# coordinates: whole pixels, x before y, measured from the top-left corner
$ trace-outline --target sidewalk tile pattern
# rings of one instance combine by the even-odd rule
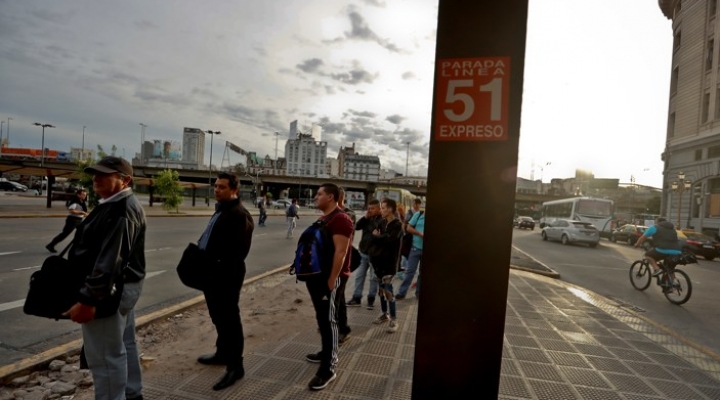
[[[510,276],[499,390],[499,399],[599,399],[720,399],[720,363],[605,299],[547,278],[513,270]],[[278,343],[268,344],[246,355],[246,377],[226,391],[212,392],[211,386],[223,372],[222,367],[198,367],[197,371],[181,377],[155,376],[145,382],[145,398],[176,400],[207,399],[248,400],[285,399],[340,400],[381,399],[404,400],[411,399],[414,350],[418,303],[413,298],[397,302],[400,327],[395,334],[386,333],[384,325],[378,326],[372,323],[379,312],[356,308],[348,308],[349,320],[353,329],[350,340],[341,347],[337,379],[321,392],[310,391],[306,386],[319,365],[304,361],[304,355],[318,351],[319,337],[313,322],[309,321],[307,330],[292,335]]]

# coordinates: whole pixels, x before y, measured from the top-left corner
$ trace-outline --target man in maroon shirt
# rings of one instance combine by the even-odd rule
[[[306,355],[306,360],[320,364],[318,371],[308,385],[311,390],[322,390],[332,381],[336,378],[335,368],[338,361],[338,343],[339,337],[336,304],[336,298],[341,281],[340,275],[344,265],[349,262],[350,241],[354,232],[354,228],[350,217],[337,206],[340,195],[338,185],[327,183],[321,185],[315,197],[316,207],[324,213],[321,219],[327,220],[325,227],[331,234],[333,248],[332,265],[322,266],[324,273],[313,276],[306,280],[306,286],[310,295],[316,314],[316,318],[320,332],[322,348],[320,352]]]

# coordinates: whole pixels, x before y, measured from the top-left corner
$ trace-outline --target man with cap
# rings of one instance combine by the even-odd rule
[[[86,277],[78,296],[78,302],[65,313],[72,321],[82,324],[83,343],[88,365],[93,377],[96,400],[142,400],[142,389],[139,356],[135,338],[134,307],[140,295],[145,275],[145,263],[144,252],[146,221],[144,210],[130,187],[134,170],[125,159],[109,156],[88,167],[83,171],[93,175],[93,189],[101,199],[99,203],[77,228],[68,257],[71,264],[80,268]]]

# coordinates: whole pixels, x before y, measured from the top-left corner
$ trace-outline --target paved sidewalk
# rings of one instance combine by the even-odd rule
[[[720,399],[720,363],[693,349],[605,299],[563,282],[523,271],[511,271],[509,285],[499,399]],[[341,347],[337,379],[321,392],[310,391],[306,386],[316,371],[318,365],[304,361],[304,355],[318,350],[319,339],[313,319],[309,320],[306,330],[289,333],[284,340],[247,351],[245,357],[246,377],[223,392],[214,392],[210,388],[222,373],[222,367],[211,368],[197,364],[189,366],[190,372],[182,376],[147,373],[145,380],[145,399],[409,399],[411,394],[418,300],[408,298],[397,303],[400,328],[394,335],[372,323],[379,312],[356,307],[348,309],[348,319],[353,330],[351,340]],[[280,274],[255,283],[265,290],[279,289],[279,285],[295,285],[294,278]]]

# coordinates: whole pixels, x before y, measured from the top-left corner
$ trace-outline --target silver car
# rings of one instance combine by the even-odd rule
[[[585,222],[572,220],[557,220],[541,230],[542,240],[556,240],[566,245],[572,243],[586,243],[589,247],[593,248],[598,245],[600,237],[599,232],[596,227],[589,222]]]

